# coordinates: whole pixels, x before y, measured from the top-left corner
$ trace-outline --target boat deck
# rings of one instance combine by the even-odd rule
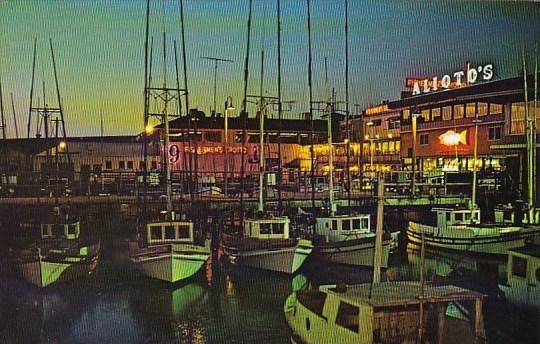
[[[354,304],[367,304],[376,307],[385,307],[411,305],[420,303],[420,301],[427,302],[438,302],[462,300],[470,300],[481,299],[483,295],[473,291],[455,286],[448,285],[444,286],[436,286],[428,284],[424,285],[424,292],[422,297],[420,297],[421,291],[420,284],[416,282],[404,281],[398,281],[394,282],[386,282],[374,285],[370,294],[371,284],[365,284],[348,286],[344,292],[338,292],[335,286],[322,286],[321,289],[326,289],[329,293],[333,293],[337,295],[342,299]]]

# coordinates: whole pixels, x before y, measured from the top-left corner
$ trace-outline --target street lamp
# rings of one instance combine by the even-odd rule
[[[421,114],[417,111],[413,111],[412,115],[411,113],[412,119],[412,136],[413,134],[412,141],[412,175],[411,186],[412,190],[411,190],[413,197],[415,194],[415,190],[416,168],[416,142],[417,122],[417,118],[421,116]]]
[[[224,131],[225,145],[225,152],[224,159],[225,157],[224,166],[224,194],[226,198],[228,195],[228,121],[229,111],[234,111],[235,109],[232,103],[232,97],[228,96],[225,103]]]

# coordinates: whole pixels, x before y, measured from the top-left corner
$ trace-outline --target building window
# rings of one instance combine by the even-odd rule
[[[120,170],[124,170],[125,168],[125,161],[119,161],[119,165],[118,165]]]
[[[519,103],[513,103],[511,106],[511,117],[510,130],[510,134],[521,134],[525,133],[525,102]]]
[[[400,126],[400,122],[399,118],[390,118],[388,121],[388,129],[399,129]]]
[[[498,127],[491,127],[489,128],[488,139],[491,140],[499,140],[501,139],[501,135],[502,129],[499,125]]]
[[[464,117],[464,105],[462,104],[458,104],[460,105],[454,105],[454,119],[460,119]]]
[[[112,161],[106,161],[105,165],[105,169],[108,170],[112,170]]]
[[[489,114],[493,115],[496,114],[502,114],[503,112],[503,105],[501,104],[490,103],[489,106]]]
[[[406,109],[402,111],[402,117],[405,122],[409,121],[410,119],[410,110],[408,109]]]
[[[421,145],[428,145],[428,139],[429,135],[427,134],[420,134],[420,140],[419,140]]]
[[[139,170],[145,170],[145,162],[143,161],[139,161]]]
[[[157,161],[152,161],[151,164],[151,169],[153,170],[157,170]]]
[[[381,119],[377,119],[375,120],[371,120],[366,123],[372,123],[368,125],[371,126],[381,126],[382,122]]]
[[[430,109],[426,109],[421,111],[421,116],[425,122],[430,121]]]
[[[488,114],[488,104],[486,103],[477,103],[477,115],[479,116],[483,116]]]
[[[127,168],[131,170],[133,169],[134,165],[133,166],[133,161],[128,161],[127,164]]]
[[[441,114],[441,109],[439,108],[433,108],[431,111],[432,119],[433,121],[440,120]]]
[[[475,117],[476,113],[476,104],[474,103],[467,103],[465,106],[466,116],[467,118],[471,118]]]
[[[446,106],[442,108],[442,119],[445,120],[451,120],[452,118],[452,107],[450,106]]]

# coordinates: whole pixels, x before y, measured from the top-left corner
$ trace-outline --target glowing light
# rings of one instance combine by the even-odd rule
[[[154,130],[154,127],[150,126],[152,125],[147,125],[145,129],[145,133],[148,135],[152,134]]]
[[[466,144],[467,144],[466,130],[465,130],[460,133],[458,133],[452,130],[449,130],[439,136],[439,139],[442,144],[448,146],[455,146],[459,144],[459,143]]]
[[[65,149],[67,145],[65,141],[61,141],[59,144],[59,148],[61,149]]]

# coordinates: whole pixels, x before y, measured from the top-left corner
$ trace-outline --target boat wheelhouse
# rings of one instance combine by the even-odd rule
[[[508,250],[507,273],[507,279],[505,283],[498,285],[505,295],[507,301],[520,307],[537,311],[540,311],[540,246],[534,245],[530,245],[514,249]]]
[[[298,271],[311,253],[313,247],[310,241],[306,240],[298,240],[290,238],[290,221],[288,217],[284,216],[273,216],[269,214],[265,214],[265,216],[244,219],[243,226],[243,238],[237,238],[224,234],[222,242],[223,253],[227,256],[230,263],[266,270],[292,274]]]
[[[185,221],[168,220],[166,221],[155,221],[146,223],[146,247],[140,247],[138,241],[134,241],[130,242],[130,254],[132,262],[135,263],[144,274],[150,277],[172,283],[182,281],[192,277],[200,271],[210,257],[210,241],[206,238],[204,246],[195,244],[195,239],[193,225],[192,221]]]
[[[381,343],[413,343],[417,341],[419,333],[428,342],[447,342],[474,343],[485,340],[482,311],[482,295],[478,293],[452,285],[438,286],[427,284],[422,287],[416,282],[399,281],[372,284],[363,284],[346,286],[326,285],[313,290],[299,291],[290,295],[285,303],[284,310],[287,322],[292,330],[294,342],[309,343],[333,343],[338,337],[340,343],[358,343],[362,344]]]
[[[316,233],[315,252],[315,256],[334,263],[364,266],[373,266],[373,259],[375,251],[375,233],[370,230],[370,214],[344,214],[342,215],[336,215],[322,216],[317,218],[315,227]],[[390,236],[383,237],[382,256],[382,267],[387,267],[390,248],[392,240]]]

